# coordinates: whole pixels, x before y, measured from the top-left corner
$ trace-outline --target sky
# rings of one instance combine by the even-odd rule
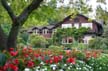
[[[97,11],[95,11],[97,6],[100,5],[103,9],[108,11],[108,0],[106,0],[106,5],[100,3],[96,3],[96,0],[87,0],[89,1],[88,4],[92,6],[93,12],[89,13],[90,17],[93,17],[91,18],[95,19],[94,15],[95,17],[95,12]],[[70,0],[64,0],[65,5],[67,5],[69,1]],[[59,3],[59,5],[57,6],[63,5]]]
[[[106,0],[106,5],[100,3],[96,3],[96,0],[89,0],[89,4],[92,5],[93,12],[89,14],[95,19],[94,15],[95,17],[96,13],[95,15],[96,10],[95,12],[97,6],[100,5],[103,9],[108,11],[108,0]]]

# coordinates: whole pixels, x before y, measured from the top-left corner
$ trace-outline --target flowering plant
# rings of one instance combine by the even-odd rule
[[[12,48],[11,47],[9,52],[5,52],[7,51],[3,52],[4,55],[6,55],[7,59],[3,65],[1,66],[0,67],[0,71],[9,71],[7,70],[14,71],[23,71],[25,68],[25,71],[28,69],[26,68],[31,69],[34,71],[36,70],[38,71],[44,69],[44,71],[47,71],[49,69],[50,71],[57,70],[63,70],[61,71],[66,70],[71,71],[71,67],[74,71],[75,69],[82,70],[86,70],[82,67],[85,67],[90,70],[91,69],[91,65],[90,67],[88,63],[88,66],[86,62],[90,61],[89,60],[89,59],[94,58],[95,58],[95,59],[99,57],[100,53],[101,52],[93,51],[82,51],[84,52],[77,50],[58,50],[54,51],[56,50],[46,49],[34,49],[30,47],[28,48],[19,48],[16,50],[15,50]],[[81,58],[78,56],[82,55]]]

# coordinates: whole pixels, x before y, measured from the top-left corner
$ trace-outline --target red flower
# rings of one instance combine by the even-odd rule
[[[40,55],[35,53],[34,55],[37,59]]]
[[[25,58],[26,57],[30,56],[28,54],[24,54]]]
[[[53,59],[54,59],[54,63],[58,63],[59,61],[59,60],[58,56],[54,56]]]
[[[14,71],[18,71],[18,67],[13,64],[9,64],[9,68],[13,70]]]
[[[9,51],[13,51],[14,49],[15,48],[10,48]]]
[[[6,71],[9,67],[7,63],[6,63],[3,68],[4,71]]]
[[[34,67],[34,62],[32,61],[28,61],[27,63],[27,67],[31,68]]]
[[[67,59],[67,63],[70,63],[75,64],[75,58],[71,58],[73,57]]]
[[[18,71],[18,67],[13,64],[9,64],[7,62],[3,68],[4,70],[2,71],[7,71],[9,68],[13,70],[14,71]]]
[[[48,64],[49,62],[49,60],[46,60],[45,63]]]
[[[16,56],[18,53],[18,51],[10,51],[11,56]]]
[[[22,52],[25,53],[28,49],[27,48],[23,48]]]
[[[19,60],[18,59],[14,59],[13,62],[15,64],[19,64]]]

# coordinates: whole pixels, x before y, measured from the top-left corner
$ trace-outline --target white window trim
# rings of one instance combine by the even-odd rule
[[[89,28],[92,29],[93,28],[92,24],[93,26],[93,23],[83,23],[82,22],[81,27]]]
[[[48,34],[48,29],[43,29],[43,33],[42,31],[43,34]]]
[[[80,27],[79,23],[74,23],[74,27],[78,29]]]
[[[36,29],[34,30],[33,31],[34,34],[38,34],[38,31],[40,31]]]
[[[70,23],[65,23],[67,24],[62,24],[62,28],[72,28],[72,24]]]

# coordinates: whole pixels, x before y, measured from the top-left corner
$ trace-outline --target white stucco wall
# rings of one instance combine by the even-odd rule
[[[88,44],[90,42],[88,41],[92,39],[92,35],[85,35],[83,39],[84,43],[84,44]]]

